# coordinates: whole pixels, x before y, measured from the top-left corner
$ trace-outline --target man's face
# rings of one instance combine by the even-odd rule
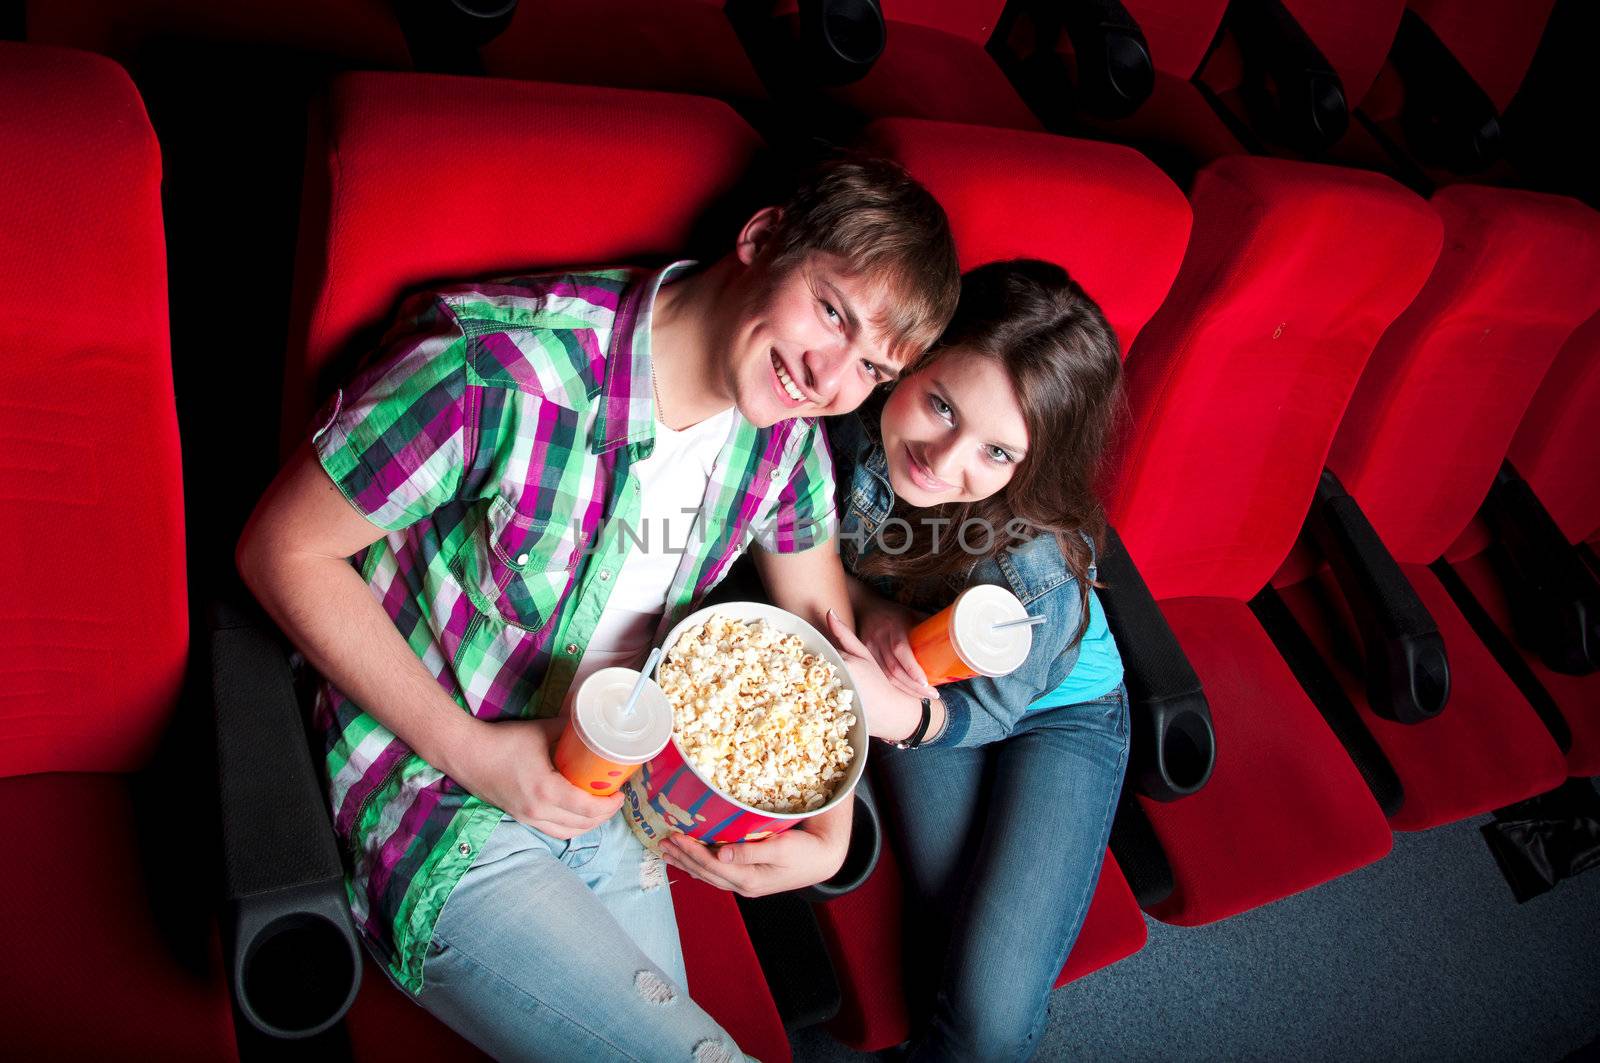
[[[851,276],[842,271],[843,261],[823,253],[813,253],[778,277],[759,267],[750,268],[748,292],[734,328],[726,381],[741,414],[758,427],[766,427],[788,418],[829,416],[855,410],[878,384],[894,379],[903,360],[873,323],[884,318],[890,294],[888,286],[868,276]]]

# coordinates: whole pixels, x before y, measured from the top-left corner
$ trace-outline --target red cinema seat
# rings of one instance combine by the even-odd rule
[[[1217,735],[1213,777],[1200,793],[1168,805],[1140,799],[1172,866],[1176,889],[1151,914],[1186,926],[1210,922],[1319,884],[1382,857],[1391,846],[1391,832],[1372,793],[1248,605],[1289,553],[1310,504],[1339,418],[1374,345],[1429,275],[1442,236],[1439,220],[1424,201],[1383,176],[1306,163],[1233,156],[1202,169],[1191,193],[1196,229],[1172,293],[1129,355],[1127,379],[1133,426],[1108,499],[1108,511],[1204,686]]]
[[[884,50],[864,79],[831,92],[832,98],[868,118],[911,117],[1036,131],[1043,128],[985,48],[1006,5],[1005,0],[882,0],[887,35]]]
[[[1325,576],[1314,576],[1282,591],[1286,602],[1327,658],[1405,789],[1404,805],[1390,818],[1398,829],[1423,829],[1503,806],[1556,787],[1568,773],[1565,760],[1552,734],[1472,630],[1430,564],[1473,557],[1487,545],[1487,532],[1473,522],[1527,407],[1565,338],[1600,305],[1600,216],[1572,199],[1457,184],[1437,193],[1430,202],[1445,222],[1445,248],[1426,286],[1379,344],[1341,422],[1328,464],[1354,498],[1438,626],[1451,671],[1450,698],[1440,714],[1417,724],[1400,724],[1375,715],[1353,673],[1353,655],[1338,652],[1332,641],[1347,629],[1341,594]]]
[[[0,906],[10,913],[8,955],[0,981],[4,1053],[12,1058],[234,1059],[237,1051],[214,925],[204,905],[161,920],[157,904],[195,888],[170,876],[201,876],[209,839],[194,837],[193,809],[179,823],[151,808],[151,759],[174,716],[188,655],[183,499],[169,347],[159,148],[138,95],[124,71],[104,58],[62,49],[0,42],[0,285],[0,388],[6,396],[5,444],[0,457],[0,545],[19,560],[0,585],[0,632],[9,648],[0,707],[0,799],[7,809],[7,871],[0,879]],[[137,830],[162,814],[168,857],[155,857]],[[79,586],[63,587],[67,572],[93,576]],[[94,312],[71,311],[85,297]],[[203,783],[188,798],[204,801]]]
[[[286,371],[284,450],[301,440],[321,380],[334,384],[388,322],[402,294],[435,283],[575,265],[657,261],[688,248],[696,221],[738,185],[759,146],[758,137],[725,103],[704,98],[530,82],[366,73],[337,79],[309,157],[296,293],[295,329]],[[678,882],[673,887],[692,996],[751,1054],[768,1061],[789,1059],[787,1038],[731,894]],[[402,1026],[367,1020],[359,1006],[351,1018],[353,1040],[372,1038],[394,1058],[406,1043]],[[460,166],[461,150],[470,149],[473,165]],[[369,968],[367,982],[383,980]]]
[[[1600,543],[1600,422],[1600,314],[1594,315],[1566,341],[1523,417],[1508,457],[1565,536],[1594,565],[1594,546]],[[1600,776],[1600,673],[1578,675],[1552,670],[1538,652],[1517,640],[1509,594],[1514,577],[1492,546],[1469,557],[1455,557],[1450,566],[1531,672],[1538,687],[1552,698],[1572,738],[1566,752],[1567,771],[1574,776]]]
[[[1074,115],[1073,127],[1091,135],[1139,146],[1173,173],[1188,174],[1213,159],[1247,150],[1207,97],[1214,90],[1196,84],[1197,76],[1210,65],[1211,47],[1220,32],[1227,5],[1226,0],[1125,0],[1124,5],[1145,37],[1155,72],[1151,95],[1131,116],[1115,119],[1100,118],[1082,111]],[[1057,44],[1068,67],[1076,66],[1069,39],[1063,33]]]
[[[526,2],[519,4],[508,28],[479,51],[484,68],[490,76],[709,95],[731,101],[763,100],[765,91],[719,0],[582,0],[558,3]]]
[[[1039,257],[1059,262],[1097,299],[1126,350],[1164,297],[1181,260],[1189,232],[1190,208],[1179,190],[1148,161],[1127,147],[1026,132],[911,119],[884,119],[868,127],[864,140],[869,149],[899,161],[946,206],[964,268],[1011,257]],[[877,870],[862,888],[815,909],[841,980],[842,1007],[830,1029],[837,1038],[862,1051],[899,1044],[910,1032],[901,976],[901,879],[888,845]],[[1136,952],[1145,943],[1145,923],[1116,861],[1108,858],[1081,930],[1057,984],[1080,977]]]

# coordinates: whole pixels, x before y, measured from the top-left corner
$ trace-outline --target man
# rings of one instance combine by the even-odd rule
[[[486,1051],[501,1058],[735,1058],[732,1042],[685,994],[682,960],[662,864],[630,835],[615,797],[599,798],[568,785],[550,763],[563,698],[577,676],[603,664],[638,663],[652,643],[716,583],[747,542],[774,602],[825,629],[828,610],[850,619],[842,568],[833,549],[832,471],[816,418],[852,410],[934,340],[953,311],[960,283],[948,223],[936,202],[893,163],[838,159],[812,174],[783,207],[760,210],[740,231],[733,252],[706,268],[574,273],[468,286],[411,300],[378,357],[331,401],[321,426],[267,490],[238,546],[238,568],[263,605],[326,679],[314,715],[325,741],[334,822],[350,860],[349,898],[358,927],[394,982]],[[852,809],[847,804],[752,849],[727,882],[751,894],[800,887],[836,873],[847,844]],[[874,733],[907,733],[913,725],[895,719]],[[669,523],[676,550],[661,549]]]

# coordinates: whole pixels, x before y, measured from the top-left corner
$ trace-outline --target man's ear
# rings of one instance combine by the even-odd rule
[[[770,242],[774,235],[782,214],[781,207],[769,206],[759,211],[749,219],[739,233],[736,244],[736,252],[743,265],[751,265]]]

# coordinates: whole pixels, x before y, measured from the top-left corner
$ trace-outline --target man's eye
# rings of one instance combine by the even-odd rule
[[[867,360],[863,359],[862,364],[870,379],[877,383],[883,380],[883,374],[876,365]]]
[[[837,310],[829,302],[821,301],[826,313],[831,321],[836,324],[842,323],[842,319]]]

